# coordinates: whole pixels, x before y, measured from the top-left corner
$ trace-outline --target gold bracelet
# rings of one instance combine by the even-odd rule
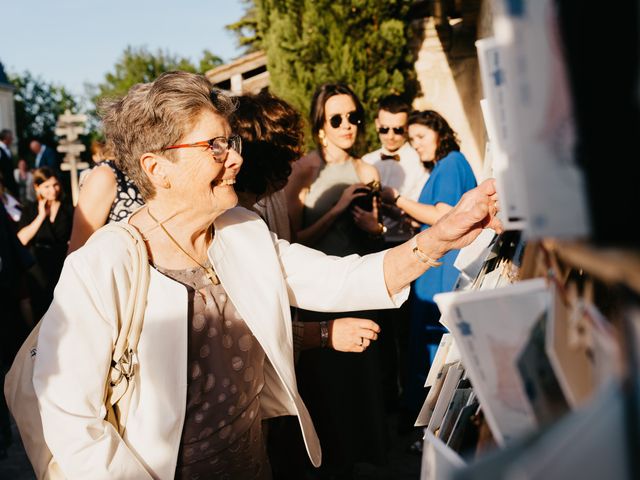
[[[418,261],[431,267],[437,267],[442,265],[442,262],[433,259],[425,253],[420,249],[417,243],[417,239],[414,235],[413,240],[413,246],[412,250]]]

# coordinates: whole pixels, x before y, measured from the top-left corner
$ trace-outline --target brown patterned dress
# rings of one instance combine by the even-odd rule
[[[260,393],[264,384],[263,370],[265,353],[228,297],[222,285],[213,285],[204,274],[204,269],[199,267],[183,270],[170,270],[157,268],[161,273],[185,285],[189,295],[188,370],[187,404],[175,479],[271,479],[271,472],[263,437],[260,409]]]

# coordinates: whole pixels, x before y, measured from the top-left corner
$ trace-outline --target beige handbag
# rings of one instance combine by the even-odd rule
[[[111,231],[127,236],[131,258],[137,259],[132,268],[131,290],[124,313],[120,321],[120,329],[113,351],[109,378],[105,379],[105,404],[107,411],[106,419],[122,435],[125,429],[130,397],[133,390],[133,380],[136,370],[136,350],[142,327],[149,281],[149,271],[147,251],[143,238],[136,228],[123,222],[103,226],[98,232]],[[38,479],[56,480],[65,478],[45,442],[37,398],[33,384],[33,374],[40,323],[39,321],[18,352],[5,379],[4,391],[8,406],[16,422],[24,447]]]

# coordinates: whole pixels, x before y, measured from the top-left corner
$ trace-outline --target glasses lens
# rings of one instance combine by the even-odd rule
[[[229,139],[229,146],[239,154],[241,154],[242,148],[242,140],[240,136],[238,135],[232,135]]]
[[[340,114],[336,114],[332,116],[331,116],[329,120],[330,125],[334,128],[334,129],[339,127],[342,123],[342,117]]]
[[[404,135],[405,131],[405,128],[403,127],[394,127],[393,130],[396,135]]]
[[[362,119],[360,115],[356,112],[352,112],[348,114],[348,121],[353,125],[359,125],[362,121]]]
[[[225,137],[217,137],[208,141],[209,143],[211,151],[214,156],[220,156],[226,153],[229,147],[229,140]]]
[[[389,131],[389,127],[379,127],[378,132],[381,134],[387,134]]]

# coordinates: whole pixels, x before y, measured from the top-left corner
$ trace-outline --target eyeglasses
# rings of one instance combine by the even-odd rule
[[[383,134],[388,134],[390,130],[394,130],[392,131],[397,135],[404,135],[405,133],[405,127],[394,127],[392,128],[383,126],[378,128],[378,133]]]
[[[242,146],[242,138],[238,135],[232,135],[229,137],[220,136],[204,141],[194,142],[196,143],[174,145],[163,148],[163,151],[167,150],[183,148],[200,147],[207,147],[211,152],[214,158],[217,163],[224,163],[224,156],[230,148],[234,150],[239,154],[241,154]]]
[[[360,114],[354,111],[347,114],[346,118],[349,123],[356,126],[362,123],[362,118]],[[335,129],[339,128],[342,124],[343,119],[343,115],[339,114],[335,114],[330,117],[329,120],[330,125]]]

